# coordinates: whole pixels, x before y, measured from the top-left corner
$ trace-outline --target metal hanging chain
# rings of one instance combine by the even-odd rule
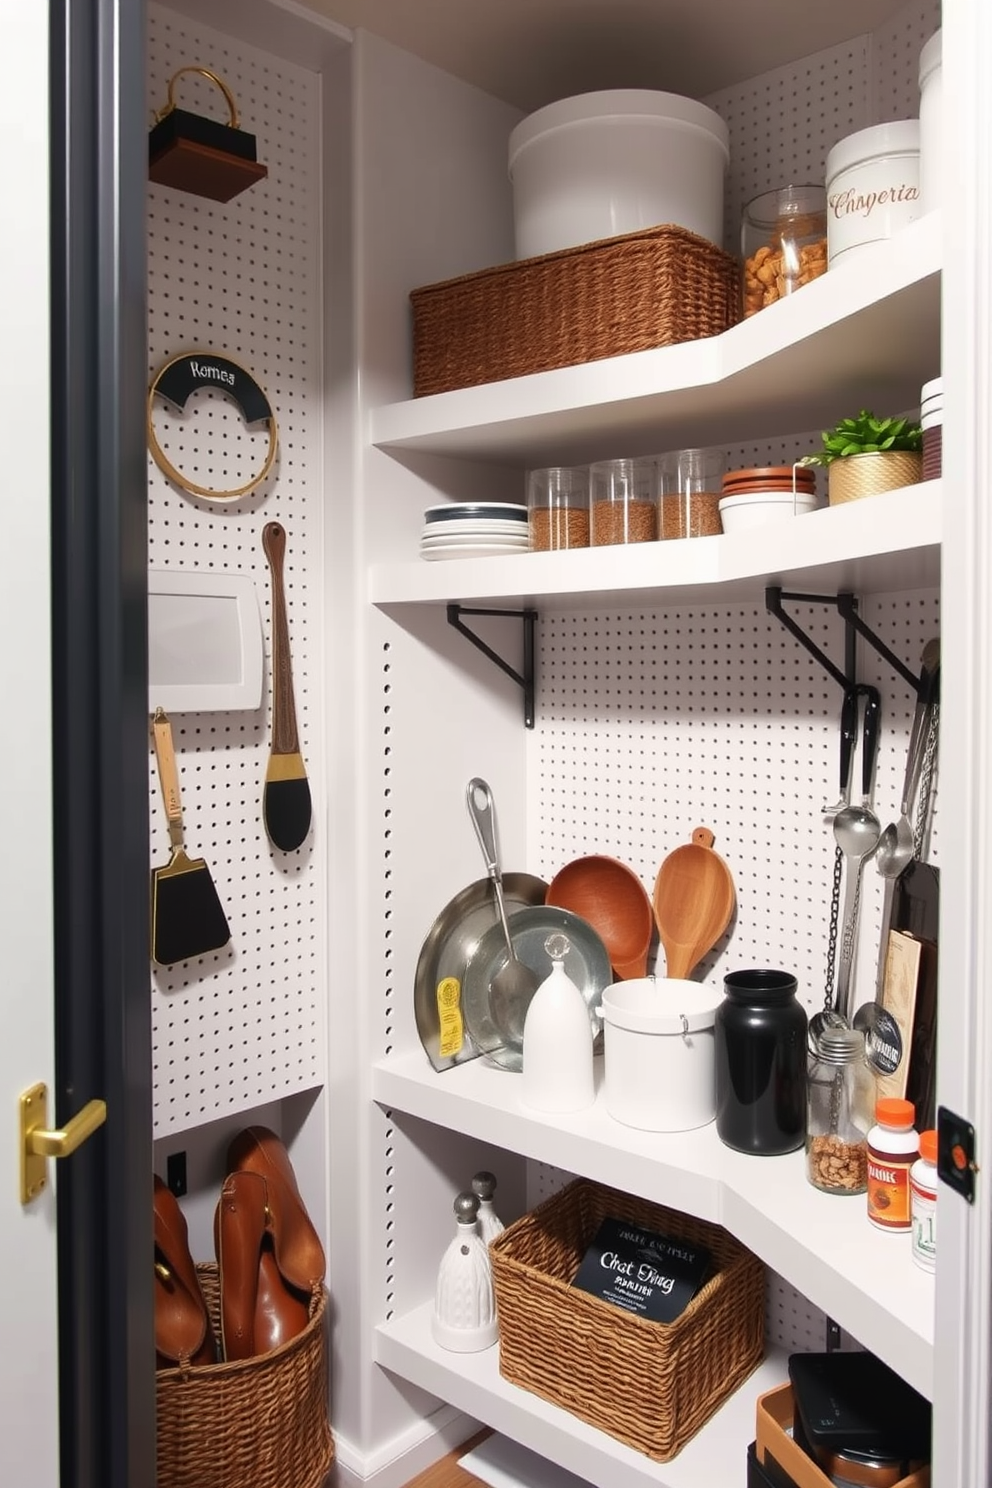
[[[939,702],[935,701],[932,708],[922,767],[917,814],[914,826],[914,857],[925,862],[925,852],[928,848],[934,798],[933,786],[939,738]]]
[[[844,855],[839,843],[835,849],[835,855],[832,886],[828,937],[824,1005],[824,1010],[830,1012],[833,1007],[835,987],[835,969],[841,893],[841,884]]]

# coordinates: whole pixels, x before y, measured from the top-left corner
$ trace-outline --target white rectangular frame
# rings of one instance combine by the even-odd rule
[[[263,694],[264,654],[260,608],[255,584],[250,576],[241,574],[163,570],[149,572],[149,712],[160,706],[169,713],[259,710]],[[198,680],[196,676],[196,651],[190,648],[190,677],[180,682],[160,682],[155,680],[157,634],[156,629],[154,599],[167,595],[176,601],[176,612],[180,613],[183,600],[210,599],[235,601],[237,621],[237,655],[232,654],[230,660],[231,681]]]

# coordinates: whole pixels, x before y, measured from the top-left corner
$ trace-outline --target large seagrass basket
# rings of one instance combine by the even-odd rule
[[[677,226],[663,225],[491,268],[414,290],[410,296],[413,312],[413,396],[442,392],[716,335],[740,320],[740,270],[737,260],[705,239]]]
[[[161,1370],[157,1374],[157,1488],[323,1488],[333,1463],[334,1447],[328,1419],[328,1375],[325,1328],[326,1292],[323,1288],[313,1298],[309,1323],[301,1334],[271,1352],[239,1362]],[[219,1282],[216,1264],[197,1264],[197,1272],[217,1338],[220,1334]]]

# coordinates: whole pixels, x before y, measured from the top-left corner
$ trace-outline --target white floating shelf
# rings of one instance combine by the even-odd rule
[[[885,1361],[928,1398],[933,1392],[934,1280],[912,1262],[908,1236],[884,1234],[869,1225],[863,1200],[822,1194],[806,1181],[802,1151],[777,1158],[756,1158],[734,1152],[721,1142],[713,1124],[694,1131],[671,1134],[641,1132],[617,1123],[606,1111],[601,1091],[590,1110],[561,1118],[532,1113],[519,1103],[519,1080],[480,1059],[435,1073],[422,1049],[382,1060],[373,1067],[372,1096],[379,1104],[723,1226],[863,1345]]]
[[[931,481],[738,534],[569,551],[429,562],[416,557],[408,563],[372,566],[369,579],[369,600],[378,606],[412,603],[527,601],[548,608],[558,606],[604,607],[612,602],[713,603],[761,600],[765,585],[860,594],[936,586],[939,582],[942,523],[941,482]]]
[[[885,242],[719,336],[387,405],[371,413],[370,442],[386,449],[478,458],[519,465],[568,464],[617,455],[636,455],[689,446],[745,442],[815,429],[870,401],[886,413],[918,406],[921,383],[940,373],[941,214],[932,212]]]
[[[670,1463],[661,1464],[588,1425],[575,1416],[506,1381],[498,1371],[498,1345],[474,1354],[452,1354],[435,1345],[431,1335],[432,1302],[376,1329],[375,1362],[590,1482],[612,1488],[708,1488],[743,1483],[746,1473],[746,1447],[755,1438],[755,1407],[758,1396],[788,1379],[787,1355],[782,1350],[770,1349],[763,1363]]]

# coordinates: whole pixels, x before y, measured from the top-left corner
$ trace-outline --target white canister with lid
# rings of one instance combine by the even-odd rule
[[[922,213],[927,213],[941,206],[943,171],[943,122],[941,29],[927,41],[921,51],[919,66],[920,108],[920,200]]]
[[[826,167],[828,268],[852,261],[864,248],[889,238],[922,214],[919,184],[920,146],[920,120],[910,119],[887,122],[855,133],[837,142],[828,153]]]
[[[526,117],[511,131],[507,165],[512,185],[516,257],[523,259],[663,224],[676,224],[719,245],[723,238],[724,181],[729,158],[729,128],[716,112],[691,97],[645,89],[617,89],[587,93],[553,102]]]
[[[604,1022],[604,1100],[610,1115],[622,1124],[648,1131],[679,1131],[698,1128],[716,1119],[714,1024],[716,1010],[723,998],[720,990],[688,980],[650,977],[615,983],[604,990],[601,1003]]]

